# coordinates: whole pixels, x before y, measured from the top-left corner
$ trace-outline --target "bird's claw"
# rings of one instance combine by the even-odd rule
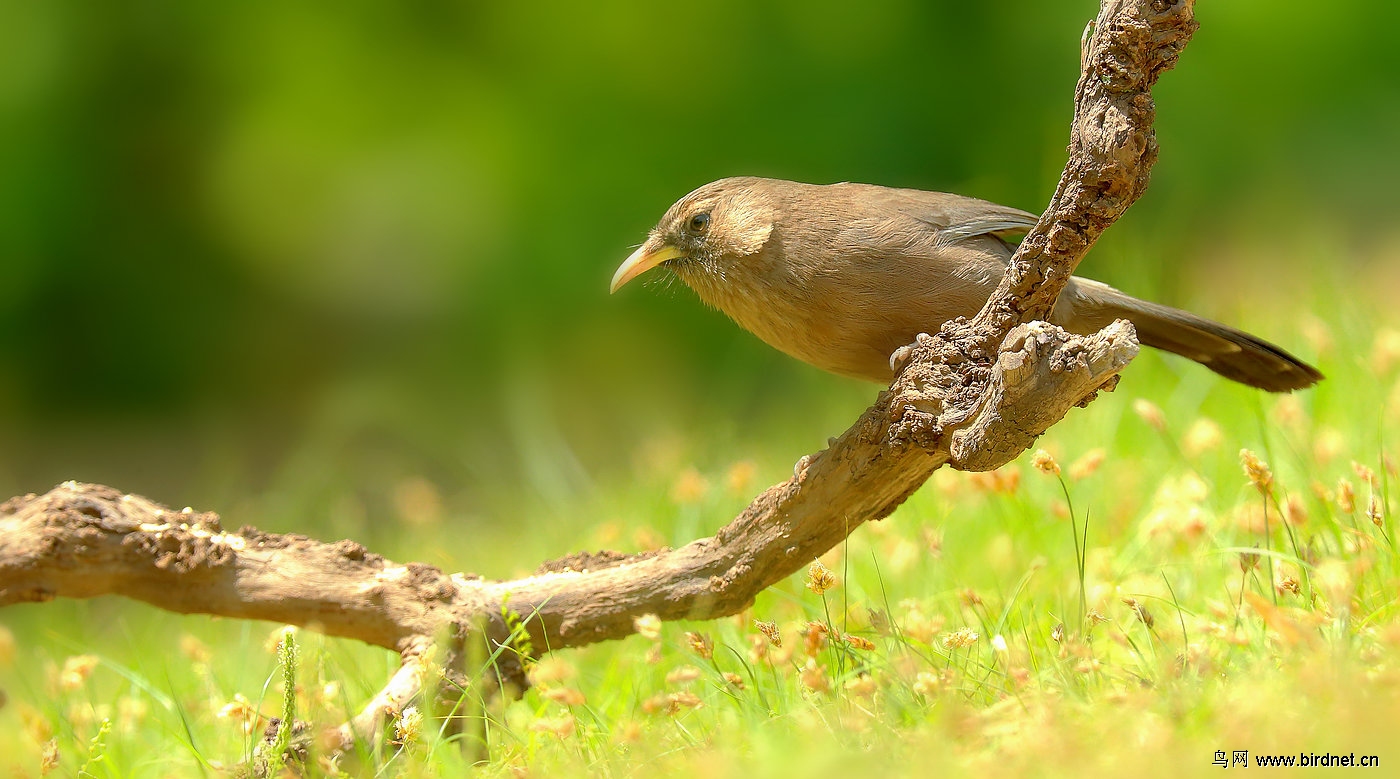
[[[913,350],[911,345],[906,345],[898,348],[890,355],[889,364],[892,374],[897,377],[908,364],[913,354]]]
[[[1089,45],[1096,28],[1096,20],[1091,19],[1087,24],[1081,36],[1081,74],[1087,70],[1088,60]]]
[[[804,455],[794,464],[793,475],[796,480],[801,484],[805,479],[807,470],[825,453],[825,450],[810,454]]]

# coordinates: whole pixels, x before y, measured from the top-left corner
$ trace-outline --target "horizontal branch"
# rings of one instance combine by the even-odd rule
[[[424,563],[397,564],[351,541],[324,543],[303,536],[270,534],[249,526],[227,532],[216,513],[171,509],[109,487],[67,482],[44,494],[11,499],[0,507],[0,604],[116,594],[172,611],[266,620],[311,627],[328,635],[353,638],[400,652],[452,625],[483,626],[489,639],[502,644],[512,638],[501,612],[507,606],[523,616],[536,648],[574,647],[629,635],[637,615],[654,614],[663,619],[708,619],[739,612],[766,588],[797,571],[839,543],[864,522],[885,518],[952,455],[916,446],[901,422],[925,398],[913,377],[907,373],[826,450],[802,460],[792,478],[765,491],[720,532],[677,549],[634,555],[576,555],[546,566],[538,575],[505,582],[443,572]],[[1128,324],[1122,322],[1095,336],[1071,336],[1056,327],[1039,323],[1012,331],[997,367],[998,390],[966,440],[994,440],[1021,447],[1115,376],[1137,350]]]
[[[299,535],[266,534],[250,526],[236,532],[225,532],[216,513],[171,510],[144,497],[126,494],[109,487],[68,482],[43,495],[12,498],[0,507],[0,605],[116,594],[143,601],[175,613],[198,613],[315,626],[328,635],[351,637],[398,651],[406,639],[433,630],[433,598],[451,598],[455,591],[450,579],[433,567],[417,564],[397,565],[349,540],[328,545]],[[406,600],[400,594],[412,591],[415,597]]]

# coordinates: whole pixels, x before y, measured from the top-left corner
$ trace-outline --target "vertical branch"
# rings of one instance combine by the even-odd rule
[[[974,328],[988,327],[1003,334],[1016,324],[1037,319],[1047,319],[1061,290],[1098,237],[1144,193],[1159,152],[1154,132],[1155,106],[1150,90],[1162,73],[1174,66],[1180,54],[1199,25],[1193,17],[1194,0],[1105,0],[1083,48],[1083,67],[1076,89],[1068,160],[1047,210],[1019,247],[1000,286],[972,323]]]

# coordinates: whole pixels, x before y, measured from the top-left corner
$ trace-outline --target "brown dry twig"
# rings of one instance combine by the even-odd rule
[[[904,369],[886,392],[828,449],[800,460],[792,478],[761,493],[737,518],[713,535],[680,548],[641,555],[581,554],[547,564],[534,576],[512,581],[489,581],[424,565],[394,563],[349,540],[328,544],[301,536],[268,534],[249,526],[229,533],[211,512],[175,511],[108,487],[68,482],[44,494],[13,498],[0,507],[0,605],[118,593],[171,611],[267,620],[312,627],[329,635],[355,638],[402,653],[405,666],[359,715],[342,727],[340,738],[371,737],[389,712],[400,710],[420,692],[431,651],[442,635],[485,639],[492,651],[512,640],[506,603],[528,630],[533,653],[619,638],[634,632],[634,617],[652,613],[664,620],[713,618],[741,611],[762,590],[801,569],[867,521],[885,518],[940,466],[986,471],[1012,460],[1069,410],[1111,387],[1138,347],[1132,326],[1122,320],[1089,337],[1072,335],[1041,321],[1093,241],[1144,191],[1156,155],[1150,87],[1174,62],[1196,27],[1190,0],[1106,0],[1084,48],[1084,69],[1077,86],[1069,160],[1050,206],[1017,252],[1001,285],[976,318],[951,322],[896,354]],[[523,686],[515,654],[503,652],[498,673]]]

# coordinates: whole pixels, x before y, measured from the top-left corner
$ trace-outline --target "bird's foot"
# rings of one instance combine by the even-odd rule
[[[893,376],[898,376],[908,364],[913,355],[913,345],[906,345],[898,348],[889,356],[889,366]]]
[[[1096,28],[1096,20],[1091,19],[1086,25],[1081,37],[1081,75],[1085,72],[1088,66],[1089,44]]]
[[[821,458],[825,454],[827,450],[824,449],[815,453],[804,455],[794,464],[793,473],[794,478],[800,483],[805,481],[807,470]],[[833,446],[837,439],[833,437],[828,439],[828,447]]]

